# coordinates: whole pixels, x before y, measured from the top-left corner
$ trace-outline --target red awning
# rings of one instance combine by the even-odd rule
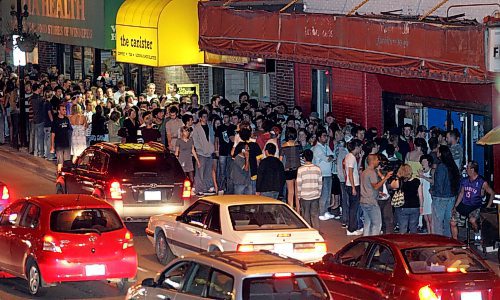
[[[425,78],[455,82],[480,83],[491,82],[486,70],[484,54],[484,35],[485,27],[481,25],[471,26],[446,25],[407,21],[340,16],[321,14],[286,14],[275,12],[248,10],[238,10],[217,6],[207,6],[201,3],[199,7],[200,29],[199,49],[218,54],[270,58],[331,66],[389,75],[413,78]]]

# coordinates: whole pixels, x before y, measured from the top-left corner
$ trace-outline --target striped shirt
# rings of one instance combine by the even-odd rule
[[[321,194],[322,184],[322,173],[321,169],[317,166],[313,164],[306,164],[306,165],[299,167],[297,171],[297,177],[296,181],[297,185],[297,192],[299,199],[310,200],[314,200],[320,198]]]

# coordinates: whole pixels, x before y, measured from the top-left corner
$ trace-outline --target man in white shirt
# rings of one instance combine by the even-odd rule
[[[319,128],[316,134],[318,142],[312,149],[313,153],[313,163],[321,169],[322,175],[322,187],[319,205],[320,210],[319,215],[319,220],[325,221],[334,218],[334,215],[328,212],[328,209],[330,205],[332,182],[333,153],[328,144],[328,134],[324,128]]]
[[[146,88],[146,100],[150,103],[152,99],[157,98],[159,97],[155,94],[155,84],[153,83],[149,83]]]
[[[360,202],[360,190],[359,169],[357,157],[359,156],[362,150],[362,145],[361,141],[357,139],[353,139],[347,146],[349,151],[344,160],[344,166],[346,177],[346,188],[349,199],[349,218],[348,222],[347,235],[362,235],[362,227],[359,216]]]
[[[117,84],[117,88],[118,88],[117,92],[114,93],[113,97],[115,104],[119,104],[119,99],[123,96],[125,96],[125,85],[123,81],[119,81]]]

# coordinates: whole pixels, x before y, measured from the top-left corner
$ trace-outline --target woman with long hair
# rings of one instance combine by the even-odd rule
[[[87,121],[85,117],[82,112],[81,105],[74,103],[71,107],[71,114],[69,117],[70,122],[73,128],[71,139],[71,154],[74,163],[78,157],[86,148],[86,134],[85,136],[87,125]]]
[[[106,124],[106,119],[104,116],[103,109],[101,105],[97,105],[95,109],[95,112],[92,117],[92,118],[91,140],[90,145],[93,145],[102,141],[106,141],[106,135],[108,134],[108,130]]]
[[[448,146],[442,145],[438,149],[437,156],[439,160],[434,175],[433,185],[431,190],[432,198],[432,217],[433,233],[446,236],[451,237],[451,230],[450,226],[451,214],[459,188],[460,179],[460,175],[459,171]]]
[[[416,178],[413,178],[413,174],[411,166],[407,164],[402,164],[398,170],[397,175],[397,180],[392,181],[391,186],[394,189],[401,189],[404,195],[404,202],[403,206],[394,208],[399,212],[396,214],[400,228],[400,233],[417,233],[417,230],[419,217],[423,207],[423,200],[422,189],[420,189],[420,180]]]
[[[139,128],[139,124],[137,116],[137,112],[136,107],[131,107],[127,112],[127,117],[124,121],[123,123],[123,127],[126,128],[126,135],[125,142],[128,143],[137,143],[137,139],[138,137],[137,132]]]
[[[194,145],[193,140],[191,136],[192,128],[186,126],[182,126],[180,130],[180,138],[176,140],[175,151],[175,155],[182,167],[184,172],[189,178],[192,184],[194,181],[194,175],[193,158],[194,158],[199,169],[200,164]]]
[[[301,147],[297,141],[297,130],[292,127],[287,127],[285,134],[285,141],[282,145],[281,151],[281,155],[280,159],[282,160],[285,170],[285,175],[287,191],[287,202],[290,207],[293,208],[295,207],[296,211],[300,213],[300,205],[298,200],[296,196],[296,185],[297,171],[300,166],[300,159]]]

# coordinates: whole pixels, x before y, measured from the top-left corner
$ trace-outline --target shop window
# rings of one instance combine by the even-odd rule
[[[312,93],[311,112],[318,112],[320,118],[324,118],[325,114],[330,111],[331,87],[331,71],[327,70],[313,69],[312,72]]]

